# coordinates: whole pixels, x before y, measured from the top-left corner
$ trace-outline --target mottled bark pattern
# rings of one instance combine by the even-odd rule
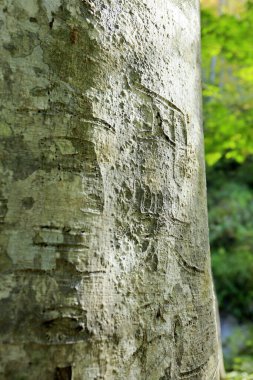
[[[200,107],[199,36],[199,12],[197,0],[54,0],[2,0],[1,5],[1,97],[1,194],[1,288],[0,292],[1,354],[0,379],[145,380],[218,379],[217,343],[212,283],[210,273]]]

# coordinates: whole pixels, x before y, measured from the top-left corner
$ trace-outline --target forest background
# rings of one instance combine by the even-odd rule
[[[239,0],[202,0],[202,65],[204,124],[206,159],[210,236],[213,272],[220,311],[224,357],[229,379],[243,380],[253,379],[253,217],[253,61],[253,1]]]

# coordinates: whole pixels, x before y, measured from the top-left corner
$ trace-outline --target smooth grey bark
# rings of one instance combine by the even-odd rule
[[[218,352],[214,297],[210,269],[202,131],[201,127],[199,41],[199,5],[197,0],[75,0],[71,1],[59,0],[3,0],[1,4],[1,61],[2,71],[1,92],[2,100],[1,125],[1,302],[1,358],[0,373],[2,379],[72,379],[76,380],[107,379],[144,379],[151,380],[202,379],[211,380],[218,379]]]

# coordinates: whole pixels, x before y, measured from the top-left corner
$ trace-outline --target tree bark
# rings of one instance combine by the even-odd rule
[[[202,131],[201,127],[199,42],[200,34],[198,1],[155,0],[56,0],[3,0],[1,20],[2,111],[1,132],[1,298],[1,360],[0,373],[3,379],[72,379],[76,380],[115,379],[175,380],[180,379],[218,379],[218,353],[214,298],[210,269]]]

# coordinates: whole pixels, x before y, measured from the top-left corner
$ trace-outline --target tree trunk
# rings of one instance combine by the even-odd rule
[[[56,0],[3,0],[1,21],[2,63],[1,180],[1,363],[0,372],[3,379],[66,379],[83,380],[108,379],[135,380],[218,379],[217,339],[214,298],[210,271],[200,99],[199,26],[199,5],[197,0],[184,1],[168,0]]]

